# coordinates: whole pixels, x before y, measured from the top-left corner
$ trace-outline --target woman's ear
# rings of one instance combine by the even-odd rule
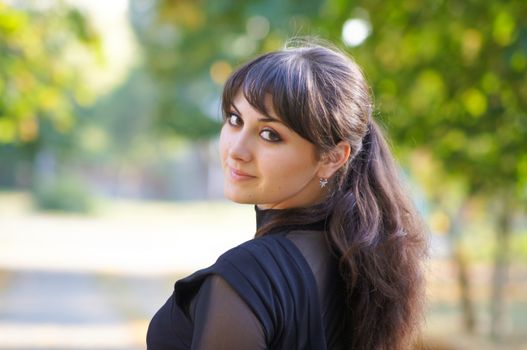
[[[317,174],[319,178],[324,178],[328,179],[340,168],[347,162],[350,156],[351,151],[351,147],[349,143],[344,141],[341,141],[330,151],[323,155],[321,161],[321,165]]]

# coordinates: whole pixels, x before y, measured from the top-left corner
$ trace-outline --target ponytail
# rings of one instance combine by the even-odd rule
[[[342,182],[342,187],[332,198],[332,213],[328,233],[328,242],[339,258],[340,271],[346,287],[346,303],[348,308],[346,327],[351,335],[349,349],[408,349],[421,316],[424,279],[420,266],[426,247],[422,234],[422,227],[414,208],[398,178],[398,171],[387,144],[379,128],[374,121],[369,121],[368,131],[363,140],[362,148],[347,169]]]

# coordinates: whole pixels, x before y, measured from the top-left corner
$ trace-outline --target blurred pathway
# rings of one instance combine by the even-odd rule
[[[29,271],[17,271],[9,274],[4,280],[0,298],[2,306],[0,310],[0,349],[95,349],[99,348],[110,349],[144,349],[144,339],[147,319],[154,310],[154,302],[164,293],[169,285],[160,279],[139,282],[142,289],[149,288],[151,293],[129,293],[134,283],[120,277],[112,283],[128,286],[119,290],[120,295],[111,295],[118,291],[107,287],[104,282],[105,277],[85,273]],[[132,303],[127,308],[115,300],[125,300]],[[148,299],[152,304],[148,310],[144,307]]]
[[[0,349],[26,350],[63,349],[110,349],[129,350],[144,349],[147,325],[151,317],[170,295],[175,280],[195,269],[208,266],[225,250],[250,238],[254,225],[253,209],[249,207],[230,206],[223,203],[196,204],[116,203],[100,214],[92,217],[36,214],[19,202],[23,198],[0,195]],[[232,218],[245,218],[234,223]]]

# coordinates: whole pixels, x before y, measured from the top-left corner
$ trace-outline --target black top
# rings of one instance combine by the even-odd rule
[[[262,237],[250,240],[226,252],[211,266],[176,282],[174,292],[153,318],[148,328],[147,345],[149,350],[218,349],[341,349],[343,290],[338,275],[337,264],[326,245],[324,237],[324,221],[310,224],[289,226],[274,230]],[[257,210],[257,227],[263,225],[279,212],[278,210]]]

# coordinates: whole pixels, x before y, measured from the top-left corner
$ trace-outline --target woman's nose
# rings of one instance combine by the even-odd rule
[[[229,153],[230,157],[238,161],[247,162],[252,159],[252,147],[250,137],[244,131],[232,136],[232,142],[230,146]]]

